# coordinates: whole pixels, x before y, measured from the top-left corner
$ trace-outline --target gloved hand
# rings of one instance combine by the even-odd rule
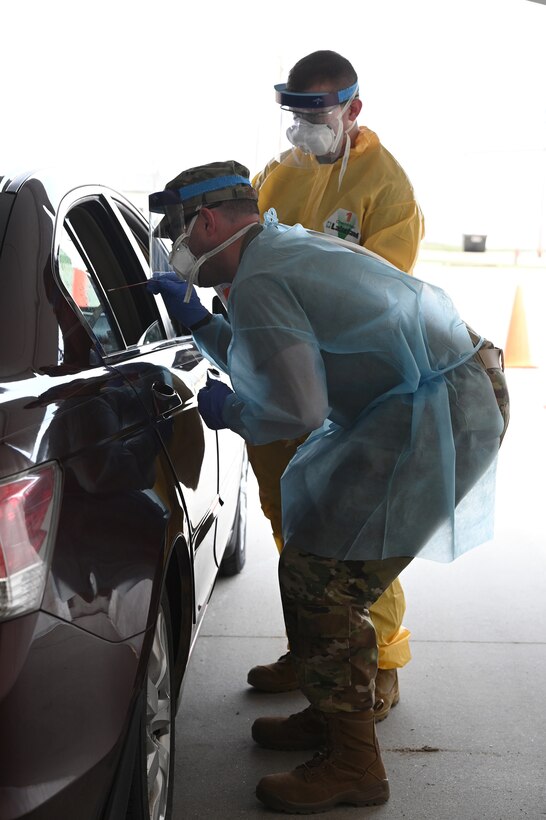
[[[225,401],[233,392],[227,385],[218,380],[208,378],[206,386],[199,391],[198,396],[198,409],[205,423],[212,430],[224,429],[228,426],[224,423],[222,413]]]
[[[199,299],[193,287],[189,301],[185,304],[184,299],[187,289],[187,283],[181,280],[173,270],[162,274],[154,274],[154,278],[148,282],[146,287],[148,291],[154,294],[161,294],[169,315],[186,327],[190,329],[201,320],[211,315]]]

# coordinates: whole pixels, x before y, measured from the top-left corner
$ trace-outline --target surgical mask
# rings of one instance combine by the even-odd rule
[[[249,231],[256,223],[249,223],[219,245],[204,254],[197,259],[188,247],[187,243],[198,215],[197,213],[189,227],[173,244],[173,248],[169,258],[169,262],[180,278],[188,283],[184,301],[189,302],[194,284],[198,284],[199,269],[203,263],[227,247]]]

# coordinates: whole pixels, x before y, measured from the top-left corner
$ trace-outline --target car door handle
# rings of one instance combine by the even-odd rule
[[[154,382],[152,385],[152,394],[154,409],[157,414],[167,418],[173,412],[182,407],[183,403],[181,398],[177,391],[170,385],[163,382]]]

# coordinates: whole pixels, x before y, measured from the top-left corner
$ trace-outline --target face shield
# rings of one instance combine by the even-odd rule
[[[345,149],[345,137],[349,130],[344,127],[343,117],[358,92],[358,85],[356,83],[348,88],[332,92],[287,92],[285,84],[275,85],[276,99],[281,107],[281,157],[290,162],[307,166],[317,163],[334,163]],[[286,158],[286,150],[290,154]]]
[[[289,224],[300,223],[307,228],[323,232],[328,231],[330,222],[338,218],[333,202],[336,194],[341,188],[350,159],[353,133],[358,129],[356,119],[349,110],[358,93],[358,83],[344,89],[331,92],[292,92],[286,90],[286,85],[275,85],[276,98],[281,110],[281,138],[279,142],[280,150],[271,166],[271,197],[266,202],[276,208],[280,221]]]
[[[150,266],[154,275],[174,270],[170,260],[175,243],[180,245],[187,236],[198,209],[186,211],[177,190],[166,189],[166,190],[149,195],[149,238]]]
[[[236,174],[216,177],[193,183],[177,189],[169,188],[149,196],[149,216],[150,264],[154,277],[173,271],[184,281],[188,283],[185,300],[189,301],[193,286],[198,283],[199,269],[203,263],[243,235],[251,228],[252,224],[247,225],[219,245],[196,258],[189,248],[188,242],[202,206],[211,209],[217,207],[226,202],[238,199],[256,199],[256,193],[251,186],[248,178]],[[223,289],[216,290],[225,304],[225,297]]]

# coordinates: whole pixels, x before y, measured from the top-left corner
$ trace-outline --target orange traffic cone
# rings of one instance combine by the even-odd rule
[[[87,282],[88,278],[86,273],[80,269],[76,268],[73,268],[73,272],[74,276],[72,286],[72,295],[76,304],[80,307],[88,307],[87,286]]]
[[[527,325],[522,289],[519,285],[516,290],[504,353],[505,367],[511,367],[532,368],[536,367],[532,360],[529,343]]]

